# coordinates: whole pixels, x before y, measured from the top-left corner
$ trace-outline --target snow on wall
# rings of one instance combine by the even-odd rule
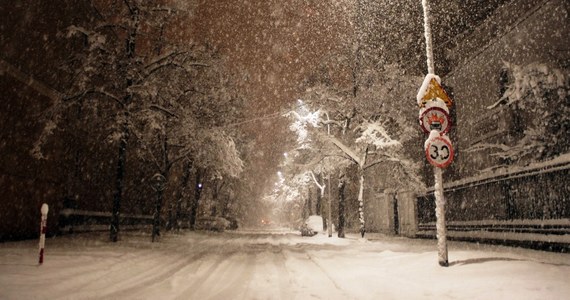
[[[454,125],[457,139],[453,141],[460,150],[460,159],[452,167],[455,178],[474,175],[483,170],[495,166],[501,158],[489,156],[487,151],[468,152],[464,151],[474,145],[475,138],[484,136],[489,133],[488,122],[481,122],[481,118],[490,111],[487,108],[497,103],[501,96],[499,80],[504,61],[508,60],[520,65],[526,65],[536,62],[547,62],[552,66],[557,63],[549,53],[557,52],[561,60],[567,55],[554,50],[560,48],[562,41],[558,36],[567,36],[570,30],[564,1],[533,1],[526,1],[516,1],[506,4],[486,21],[487,31],[476,30],[472,35],[462,38],[456,49],[449,52],[452,71],[443,78],[453,90],[457,119]],[[491,135],[489,140],[477,141],[483,143],[496,143],[497,138],[507,138],[500,135]],[[488,31],[495,27],[497,31]]]

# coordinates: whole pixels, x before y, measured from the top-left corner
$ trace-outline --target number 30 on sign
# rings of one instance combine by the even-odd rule
[[[426,156],[430,164],[436,167],[441,168],[446,168],[452,162],[454,157],[454,153],[453,148],[449,139],[445,136],[434,136],[430,135],[430,137],[426,143],[425,148]]]

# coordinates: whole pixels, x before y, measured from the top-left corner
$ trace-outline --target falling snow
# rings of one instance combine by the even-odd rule
[[[339,0],[97,1],[63,1],[57,7],[47,0],[0,4],[0,84],[2,92],[0,155],[0,299],[180,298],[243,299],[495,299],[560,299],[570,294],[568,285],[570,237],[570,140],[569,8],[566,0],[522,1]],[[431,108],[448,113],[449,132],[418,127],[418,117]],[[36,264],[40,207],[48,205],[45,264]],[[453,161],[443,169],[429,165],[432,140],[444,141]],[[318,235],[301,236],[308,223]],[[473,243],[447,242],[447,237],[468,240]]]

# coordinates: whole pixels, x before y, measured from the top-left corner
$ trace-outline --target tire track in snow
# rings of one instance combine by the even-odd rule
[[[214,237],[205,235],[196,235],[189,239],[187,235],[173,236],[160,242],[160,252],[156,254],[156,257],[149,259],[158,263],[150,270],[145,270],[136,277],[145,279],[128,288],[112,294],[111,296],[123,299],[129,298],[134,299],[148,298],[150,293],[155,286],[167,285],[170,287],[176,281],[172,279],[182,277],[178,274],[188,274],[195,273],[207,259],[204,258],[214,251],[215,246],[212,246],[219,237]],[[171,253],[171,258],[166,265],[159,259],[164,258],[164,250]],[[156,295],[161,299],[165,295]],[[129,279],[129,281],[136,281],[136,279]],[[190,256],[184,255],[187,252]]]
[[[256,261],[257,255],[249,253],[232,256],[228,264],[217,268],[223,273],[216,276],[219,283],[223,283],[223,285],[216,290],[208,292],[213,299],[251,299],[247,297],[248,293],[248,287],[256,271]]]
[[[283,254],[281,246],[266,242],[252,244],[248,247],[255,255],[255,272],[252,277],[252,281],[248,284],[246,296],[241,299],[282,299],[287,300],[296,298],[294,292],[291,288],[291,284],[293,283],[291,275],[285,266],[285,262],[286,258]]]
[[[215,288],[218,287],[223,280],[230,280],[230,286],[226,286],[225,289],[232,287],[236,279],[231,277],[229,273],[224,273],[224,269],[229,270],[234,270],[237,268],[232,261],[239,250],[232,250],[234,251],[212,253],[212,251],[207,255],[203,257],[204,261],[196,268],[191,273],[184,276],[190,284],[186,289],[183,289],[175,299],[202,299],[211,297],[212,293],[216,293]],[[212,263],[206,267],[201,266],[206,263]],[[242,273],[238,274],[233,275],[242,276]],[[233,297],[228,298],[232,299]]]
[[[98,251],[91,255],[91,253],[72,256],[72,259],[67,258],[65,263],[68,267],[55,269],[50,271],[50,276],[42,278],[43,283],[47,285],[50,290],[45,292],[51,295],[55,298],[77,298],[73,295],[82,295],[78,298],[83,298],[87,295],[92,298],[97,298],[101,293],[101,282],[109,281],[108,277],[111,273],[111,278],[115,278],[119,270],[124,270],[131,266],[133,257],[139,259],[151,256],[153,253],[142,253],[115,255],[111,249],[102,251]],[[63,282],[67,283],[64,285],[60,284]],[[48,270],[51,269],[47,264]]]
[[[131,297],[145,290],[152,289],[153,286],[158,285],[174,276],[185,269],[191,267],[193,263],[202,259],[207,254],[204,250],[203,252],[194,253],[191,257],[176,255],[167,263],[162,262],[164,261],[157,260],[157,264],[151,268],[145,271],[140,273],[136,276],[119,281],[114,284],[115,286],[119,287],[126,284],[128,287],[112,293],[103,296],[116,299],[137,298],[139,296]],[[158,259],[162,258],[164,256],[157,256]]]
[[[285,266],[285,259],[279,246],[266,243],[258,243],[241,239],[227,245],[221,252],[206,256],[204,260],[211,263],[208,268],[197,270],[192,274],[185,275],[184,279],[191,283],[185,290],[177,295],[176,299],[293,299],[290,287],[292,281]]]
[[[330,275],[327,270],[314,260],[304,247],[298,247],[297,245],[291,250],[284,250],[284,254],[287,258],[285,268],[291,271],[293,278],[297,281],[294,285],[302,288],[303,289],[297,292],[301,296],[309,295],[313,298],[320,299],[349,299],[351,298],[342,287]],[[325,295],[315,292],[317,291],[326,291]],[[313,291],[314,287],[316,287],[316,291]],[[318,275],[322,273],[322,277]],[[325,278],[327,280],[319,280]],[[328,288],[321,288],[324,286]]]

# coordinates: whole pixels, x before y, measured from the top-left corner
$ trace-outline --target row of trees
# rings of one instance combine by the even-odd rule
[[[323,198],[326,186],[331,183],[324,178],[335,177],[339,187],[335,193],[338,198],[338,236],[344,236],[346,190],[347,180],[356,180],[359,229],[363,237],[366,231],[365,212],[365,187],[375,185],[379,190],[390,189],[396,190],[419,191],[424,187],[420,174],[421,162],[414,158],[420,148],[417,144],[419,131],[416,125],[414,107],[401,99],[412,99],[422,78],[403,75],[396,65],[387,65],[376,69],[363,69],[352,75],[355,80],[344,82],[336,82],[325,77],[314,77],[307,82],[308,86],[302,100],[298,101],[289,114],[292,121],[290,129],[297,134],[297,145],[288,155],[282,167],[285,179],[281,182],[275,192],[275,198],[282,202],[299,201],[311,198],[302,196],[308,194],[312,185],[317,191],[317,203]],[[351,70],[355,69],[330,65],[323,68]],[[366,180],[371,175],[375,176],[373,180]],[[317,204],[317,214],[322,205]]]
[[[306,93],[298,96],[301,100],[291,108],[291,130],[297,133],[298,142],[282,166],[283,179],[278,182],[272,198],[282,204],[286,213],[297,207],[299,216],[304,208],[310,212],[313,191],[317,190],[317,204],[326,187],[331,188],[331,183],[323,178],[336,177],[338,204],[336,210],[339,216],[337,225],[339,237],[343,235],[346,182],[356,187],[357,214],[362,236],[366,231],[366,195],[386,189],[419,192],[425,187],[421,178],[423,139],[417,125],[417,108],[413,100],[421,83],[421,77],[409,74],[424,74],[425,59],[420,53],[423,46],[414,49],[414,38],[422,42],[420,14],[414,8],[420,2],[404,1],[398,4],[359,0],[352,2],[355,9],[349,12],[350,26],[343,38],[342,50],[323,59],[320,66],[304,81]],[[479,144],[463,152],[489,150],[490,156],[497,156],[506,164],[528,164],[533,161],[550,159],[568,151],[568,143],[561,137],[568,132],[568,118],[563,116],[566,108],[562,103],[568,99],[568,77],[566,71],[535,63],[523,66],[506,63],[501,80],[501,99],[490,108],[505,105],[512,111],[512,129],[507,142]],[[469,16],[464,20],[477,25],[503,1],[498,1],[479,9],[480,16]],[[462,11],[469,7],[444,7],[434,4],[434,11],[441,13],[442,9],[465,15]],[[444,61],[436,68],[445,74],[447,68]],[[441,55],[441,48],[436,50],[436,57]],[[443,22],[435,28],[449,26]],[[398,18],[388,17],[397,15],[405,16]],[[416,64],[422,66],[416,70]],[[456,28],[465,27],[466,23]]]
[[[418,143],[420,135],[417,125],[416,107],[413,101],[422,78],[411,74],[416,65],[414,60],[415,52],[409,49],[409,40],[401,40],[402,35],[413,38],[416,23],[420,24],[419,16],[413,15],[414,22],[406,23],[394,30],[393,18],[379,17],[379,11],[398,16],[393,10],[399,10],[403,13],[412,11],[415,4],[407,2],[392,6],[357,0],[348,11],[349,26],[340,34],[342,38],[340,50],[325,57],[303,83],[305,92],[299,96],[300,100],[290,109],[291,130],[298,135],[297,144],[290,152],[282,167],[285,180],[280,181],[272,197],[287,207],[296,202],[298,208],[311,207],[300,202],[310,200],[311,188],[317,191],[317,202],[325,196],[325,188],[329,189],[328,197],[333,194],[339,201],[332,208],[338,215],[337,228],[339,237],[344,237],[345,214],[356,216],[362,237],[366,231],[366,196],[386,189],[414,191],[422,190],[424,185],[420,175],[421,161],[416,160],[422,148]],[[346,202],[354,197],[356,206]],[[331,193],[331,181],[337,188]],[[324,206],[317,203],[317,215],[320,209]],[[352,198],[347,192],[357,193]],[[357,209],[355,215],[349,209]]]
[[[73,137],[68,140],[69,158],[75,166],[75,172],[69,172],[68,198],[77,198],[78,189],[85,188],[73,183],[81,176],[96,179],[97,173],[112,174],[109,170],[115,166],[111,212],[110,240],[118,241],[119,225],[128,173],[140,174],[142,178],[136,180],[131,190],[145,191],[139,186],[151,177],[165,181],[169,198],[169,227],[179,227],[184,205],[188,210],[190,228],[195,224],[202,189],[207,180],[211,183],[215,202],[221,197],[222,187],[230,187],[245,166],[240,156],[240,148],[246,144],[244,135],[229,125],[241,116],[244,101],[237,91],[230,73],[224,67],[223,60],[214,49],[181,40],[174,33],[181,29],[176,23],[187,12],[177,7],[169,7],[135,0],[125,1],[93,7],[96,13],[92,18],[70,27],[60,35],[84,46],[72,54],[62,65],[72,78],[64,88],[66,95],[46,112],[44,129],[32,152],[37,159],[49,159],[42,149],[57,130]],[[153,235],[158,234],[163,192],[160,186],[154,208],[155,228]],[[182,200],[189,198],[186,189],[193,175],[195,179],[193,200],[187,203]],[[228,191],[225,195],[221,211],[227,214],[233,193]],[[148,207],[149,197],[142,196],[143,192],[135,197],[145,197],[132,204]],[[105,178],[99,178],[99,185],[108,184]],[[173,186],[172,176],[179,186]],[[86,168],[89,164],[97,167]]]

